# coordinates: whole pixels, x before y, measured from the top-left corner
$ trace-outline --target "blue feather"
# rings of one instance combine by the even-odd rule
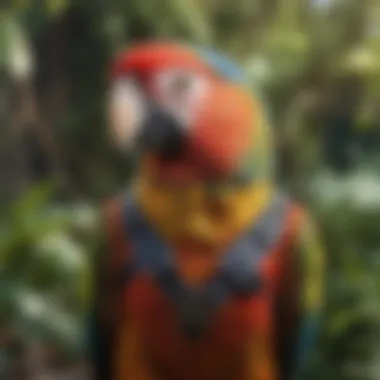
[[[303,322],[299,336],[297,351],[296,360],[296,372],[294,378],[298,380],[302,379],[303,372],[310,358],[312,352],[315,347],[320,329],[320,318],[318,314],[314,316],[308,316]]]
[[[206,48],[197,48],[198,53],[205,59],[212,68],[222,76],[227,79],[234,82],[243,83],[241,84],[247,83],[247,79],[243,71],[234,61],[227,57],[222,54],[210,49]]]

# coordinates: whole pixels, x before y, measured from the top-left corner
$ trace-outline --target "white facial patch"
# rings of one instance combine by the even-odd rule
[[[112,136],[118,146],[122,148],[132,148],[136,141],[139,130],[142,125],[145,114],[144,98],[137,84],[130,78],[122,78],[124,79],[119,79],[112,85],[109,96],[109,119]]]

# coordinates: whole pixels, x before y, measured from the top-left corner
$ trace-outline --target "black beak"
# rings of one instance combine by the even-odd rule
[[[139,137],[139,145],[143,150],[154,153],[165,159],[174,159],[179,156],[183,152],[185,140],[184,129],[176,119],[167,112],[154,104],[149,105],[148,113]]]

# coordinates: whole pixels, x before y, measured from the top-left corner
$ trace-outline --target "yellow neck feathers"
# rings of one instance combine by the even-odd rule
[[[143,212],[161,236],[169,243],[173,245],[191,243],[204,245],[210,248],[222,247],[253,223],[263,210],[270,200],[272,195],[272,186],[267,183],[256,183],[243,188],[219,189],[213,193],[202,183],[179,187],[161,184],[154,180],[148,170],[142,170],[141,175],[136,184],[136,192],[138,201]]]

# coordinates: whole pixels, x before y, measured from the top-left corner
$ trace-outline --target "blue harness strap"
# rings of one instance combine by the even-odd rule
[[[184,332],[190,338],[200,338],[212,321],[213,314],[232,296],[249,297],[261,289],[261,282],[259,265],[263,257],[277,244],[283,233],[285,219],[288,211],[289,203],[284,197],[276,196],[257,222],[228,248],[221,261],[219,271],[211,281],[200,288],[190,288],[183,283],[178,276],[172,258],[169,246],[158,236],[140,211],[137,204],[132,197],[128,198],[125,204],[124,217],[124,225],[132,247],[131,257],[127,266],[127,273],[131,274],[148,273],[156,279],[158,285],[175,306],[178,314],[178,320]]]

